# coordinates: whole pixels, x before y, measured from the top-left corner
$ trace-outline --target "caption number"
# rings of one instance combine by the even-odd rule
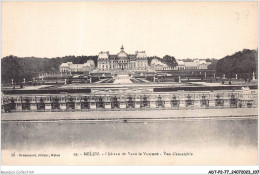
[[[244,18],[244,19],[248,20],[247,19],[249,15],[249,11],[247,10],[246,10],[242,12],[237,12],[235,13],[237,24],[240,20],[240,19]]]

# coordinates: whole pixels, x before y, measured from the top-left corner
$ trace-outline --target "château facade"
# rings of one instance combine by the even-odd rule
[[[176,70],[188,70],[186,69],[190,70],[203,69],[208,69],[208,65],[212,64],[211,63],[201,59],[202,60],[196,59],[192,60],[194,61],[178,61],[178,67],[177,65]]]
[[[159,59],[155,58],[152,59],[150,65],[148,65],[148,59],[145,51],[137,51],[133,54],[129,54],[124,51],[124,47],[122,45],[120,52],[117,54],[110,54],[108,51],[106,52],[101,51],[98,56],[97,61],[97,68],[93,60],[89,60],[83,64],[73,64],[72,62],[62,63],[60,66],[60,72],[88,72],[92,71],[97,72],[101,72],[126,73],[126,74],[132,71],[151,71],[172,70],[185,70],[208,69],[208,65],[212,63],[202,59],[195,59],[191,61],[185,61],[179,60],[177,66],[170,66],[163,62]]]
[[[93,60],[88,60],[86,63],[82,64],[73,64],[72,62],[62,63],[60,66],[60,72],[65,72],[63,73],[70,72],[82,72],[91,71],[95,69],[95,64]]]
[[[147,70],[148,68],[148,60],[145,51],[136,51],[136,53],[134,54],[128,54],[124,51],[124,47],[122,45],[121,50],[118,54],[114,55],[109,53],[110,52],[100,52],[98,56],[97,66],[98,70],[105,71],[111,71],[136,70]]]

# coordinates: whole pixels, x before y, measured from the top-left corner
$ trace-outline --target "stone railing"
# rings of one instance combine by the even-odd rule
[[[2,96],[2,112],[10,112],[33,111],[81,111],[104,110],[138,110],[161,109],[186,109],[227,108],[254,108],[258,106],[257,97],[257,91],[227,91],[205,92],[184,92],[163,93],[129,94],[109,94],[95,95],[91,94],[87,95],[69,95],[65,94],[51,95],[38,95],[34,96],[30,95],[24,95],[20,96],[16,95],[8,95]]]

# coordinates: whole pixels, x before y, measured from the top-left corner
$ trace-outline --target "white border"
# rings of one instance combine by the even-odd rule
[[[21,174],[21,170],[24,171],[34,171],[34,174],[208,174],[209,170],[231,170],[229,171],[236,170],[259,170],[259,145],[260,135],[258,134],[258,166],[2,166],[0,167],[1,171],[10,171],[10,174]],[[1,2],[6,1],[19,1],[17,0],[0,0]],[[2,16],[2,7],[0,4],[0,13]],[[259,134],[259,127],[260,122],[258,119],[258,132]],[[72,1],[70,0],[54,0],[57,1]],[[81,1],[95,1],[95,0],[78,0]],[[19,0],[22,1],[36,1],[34,0]],[[258,3],[258,10],[259,12],[260,7],[260,3]],[[186,1],[199,1],[197,0],[183,0]],[[244,1],[242,0],[228,0],[231,1]],[[258,101],[260,101],[259,93],[258,95]],[[115,1],[124,1],[122,0],[112,0]],[[227,1],[225,0],[215,0],[218,1]],[[258,65],[258,71],[260,68],[259,63]],[[259,22],[258,24],[258,32],[259,30]],[[0,29],[1,36],[2,35],[1,28]],[[258,47],[259,45],[259,37],[258,39]],[[52,0],[44,0],[47,1],[54,1]],[[148,0],[140,0],[143,1],[150,1]],[[157,0],[149,0],[152,1],[159,1]],[[258,59],[260,54],[258,52]],[[258,18],[260,17],[258,12]],[[2,54],[0,49],[0,55]],[[174,0],[177,1],[182,1],[180,0]],[[258,112],[259,111],[259,105],[258,107]],[[102,0],[107,1],[109,0]],[[206,1],[212,1],[208,0]],[[2,46],[2,40],[1,43]],[[259,70],[258,73],[259,76]],[[1,129],[0,132],[1,135]],[[101,0],[96,0],[97,1]],[[1,66],[0,69],[1,71]],[[1,81],[1,76],[0,79]]]

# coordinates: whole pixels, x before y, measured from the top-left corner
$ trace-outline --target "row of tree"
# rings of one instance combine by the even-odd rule
[[[253,71],[257,77],[258,54],[258,50],[253,50],[245,49],[242,51],[236,52],[235,54],[227,56],[219,60],[218,61],[216,67],[217,75],[219,76],[223,76],[224,73],[227,78],[234,78],[236,75],[237,73],[238,77],[238,78],[251,79],[252,77],[252,75]]]
[[[86,61],[90,59],[94,60],[94,61],[97,66],[97,56],[70,56],[51,58],[52,59],[46,58],[26,57],[22,58],[10,55],[11,56],[4,57],[1,61],[1,73],[2,83],[6,83],[8,82],[10,83],[12,78],[14,81],[14,83],[18,83],[23,81],[24,77],[27,81],[31,80],[40,73],[58,72],[60,67],[61,63],[68,62],[72,62],[75,64],[82,64],[86,62]]]

